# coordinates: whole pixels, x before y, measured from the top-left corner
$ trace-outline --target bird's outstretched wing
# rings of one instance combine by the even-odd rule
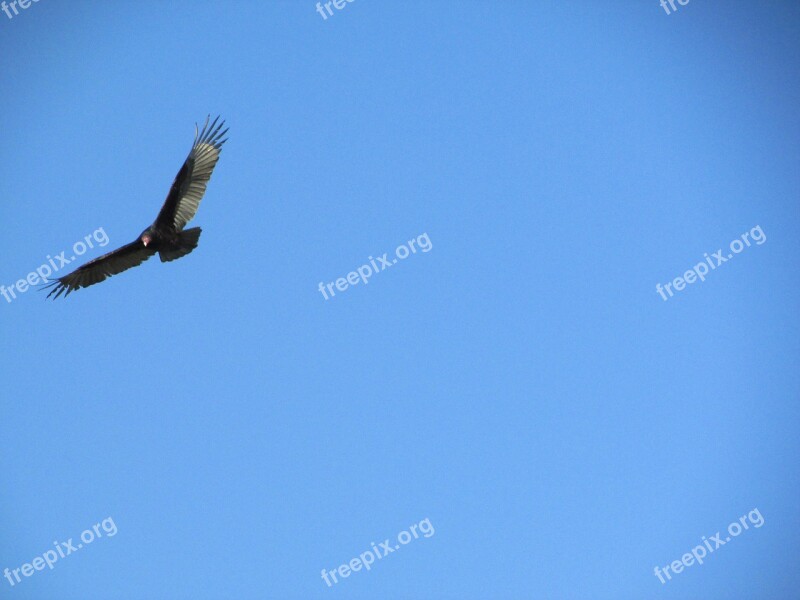
[[[73,291],[99,283],[107,278],[139,265],[156,253],[156,249],[145,247],[141,239],[137,240],[93,260],[88,262],[71,273],[46,284],[43,288],[50,289],[47,299],[55,293],[55,300],[63,293],[67,296]]]
[[[193,147],[175,179],[155,223],[159,229],[173,228],[180,232],[196,213],[213,170],[219,158],[222,146],[227,139],[222,139],[229,129],[222,130],[224,120],[217,125],[218,117],[209,125],[209,115],[201,132],[197,130]]]

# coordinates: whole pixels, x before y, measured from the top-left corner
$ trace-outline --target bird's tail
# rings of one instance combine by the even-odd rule
[[[159,254],[161,262],[166,262],[178,259],[190,253],[197,247],[202,229],[199,227],[183,230],[179,235],[177,244],[171,248],[159,250]]]

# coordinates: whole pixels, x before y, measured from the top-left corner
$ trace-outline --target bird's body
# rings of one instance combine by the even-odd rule
[[[196,213],[220,154],[221,148],[226,139],[222,139],[228,130],[221,131],[224,121],[217,125],[218,118],[209,126],[208,118],[201,133],[196,131],[195,141],[189,155],[175,178],[162,208],[153,224],[144,230],[136,240],[112,252],[90,261],[69,274],[48,283],[45,287],[51,289],[48,298],[55,293],[55,299],[62,294],[69,295],[72,291],[98,283],[109,277],[136,266],[158,253],[162,262],[172,261],[188,254],[197,246],[201,232],[200,227],[185,229],[186,225]]]
[[[173,228],[162,228],[152,225],[143,231],[139,238],[144,246],[153,251],[153,253],[158,252],[162,262],[174,260],[192,251],[197,245],[201,231],[200,227],[179,231]]]

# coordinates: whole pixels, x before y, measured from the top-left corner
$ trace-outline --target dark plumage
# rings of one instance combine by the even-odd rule
[[[201,132],[196,131],[194,144],[186,160],[176,176],[162,208],[153,224],[144,230],[136,240],[114,251],[88,262],[71,273],[48,283],[43,287],[51,289],[47,297],[57,298],[63,293],[66,297],[73,291],[99,283],[107,278],[139,265],[158,252],[162,262],[172,261],[188,254],[197,246],[201,232],[200,227],[183,229],[196,213],[213,170],[219,158],[222,146],[228,138],[222,139],[229,129],[222,130],[224,120],[218,124],[219,116],[209,125],[209,116]]]

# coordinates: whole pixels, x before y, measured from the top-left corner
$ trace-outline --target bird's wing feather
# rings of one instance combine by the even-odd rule
[[[194,144],[187,158],[176,177],[155,223],[158,228],[181,231],[196,213],[214,168],[219,158],[222,145],[228,140],[223,138],[229,129],[222,130],[224,120],[218,124],[219,116],[209,125],[209,117],[200,133],[196,132]]]
[[[65,293],[65,297],[73,291],[99,283],[107,278],[139,265],[156,253],[156,249],[145,247],[141,239],[137,240],[93,260],[88,262],[69,274],[48,283],[44,287],[50,290],[48,298],[55,293],[54,299]]]

